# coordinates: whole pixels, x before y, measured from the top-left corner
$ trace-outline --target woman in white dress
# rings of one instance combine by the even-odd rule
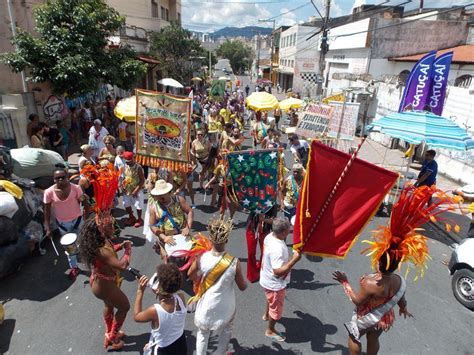
[[[247,288],[247,284],[243,276],[239,260],[226,252],[225,247],[232,228],[232,219],[215,218],[210,220],[208,225],[209,237],[212,243],[212,250],[206,252],[192,264],[188,272],[189,277],[194,281],[202,281],[195,297],[197,303],[194,322],[198,328],[196,344],[197,355],[206,355],[208,348],[208,343],[211,332],[218,337],[218,345],[216,350],[213,354],[221,355],[226,353],[231,337],[232,329],[236,306],[234,284],[242,291]]]

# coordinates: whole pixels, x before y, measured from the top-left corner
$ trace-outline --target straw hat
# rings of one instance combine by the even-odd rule
[[[151,195],[155,196],[159,196],[164,195],[168,193],[173,189],[173,185],[170,183],[169,183],[162,179],[156,181],[155,186],[151,191]]]

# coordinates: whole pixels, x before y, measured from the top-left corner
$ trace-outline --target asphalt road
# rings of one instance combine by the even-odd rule
[[[73,284],[66,277],[67,261],[65,256],[56,257],[50,245],[46,243],[47,255],[29,259],[17,274],[0,281],[0,300],[5,302],[6,319],[0,330],[0,354],[107,354],[102,345],[104,329],[102,322],[102,303],[91,294],[86,270]],[[237,310],[231,344],[236,354],[297,354],[326,353],[336,354],[347,353],[347,334],[342,324],[350,319],[353,307],[340,286],[331,279],[331,272],[337,269],[346,271],[351,282],[355,284],[361,275],[371,271],[369,258],[359,255],[363,245],[358,241],[345,260],[327,259],[303,257],[293,270],[291,283],[288,288],[284,316],[276,328],[285,332],[288,340],[284,343],[274,343],[264,336],[265,324],[261,319],[264,310],[265,298],[259,283],[250,285],[244,293],[236,290]],[[446,267],[440,262],[450,256],[449,241],[435,230],[429,229],[431,255],[433,259],[424,278],[416,282],[408,280],[407,295],[409,309],[416,319],[397,319],[393,328],[381,337],[381,354],[470,354],[474,353],[472,333],[474,326],[474,314],[457,303],[451,291],[450,278]],[[121,236],[134,242],[132,265],[148,275],[152,274],[160,259],[142,236],[141,229],[125,228]],[[149,339],[149,325],[134,323],[129,313],[124,328],[127,335],[122,353],[138,353]],[[240,259],[245,271],[246,265],[245,214],[237,212],[235,216],[237,227],[232,233],[227,249]],[[217,210],[208,205],[209,199],[204,203],[202,194],[198,194],[196,200],[194,231],[205,231],[207,219]],[[196,331],[193,322],[193,314],[189,314],[186,323],[186,332],[189,348],[194,350]],[[131,275],[124,275],[126,279],[121,287],[133,304],[135,295],[136,283]],[[359,241],[369,237],[369,231],[381,224],[387,223],[387,219],[375,217],[360,236]],[[144,300],[144,308],[154,302],[152,291],[147,291]],[[119,211],[119,218],[123,217],[123,211]],[[190,292],[190,284],[185,289]]]

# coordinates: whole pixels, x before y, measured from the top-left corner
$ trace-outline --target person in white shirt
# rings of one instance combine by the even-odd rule
[[[285,341],[285,337],[275,329],[275,324],[282,317],[284,306],[285,290],[290,278],[290,272],[293,267],[301,258],[301,254],[295,250],[291,259],[289,259],[289,252],[285,242],[287,236],[290,230],[290,221],[286,218],[277,217],[273,219],[272,228],[272,233],[266,236],[264,240],[262,263],[260,274],[260,284],[264,289],[267,301],[266,308],[263,320],[268,321],[268,325],[266,330],[265,335],[273,340],[281,342]]]
[[[293,135],[289,137],[290,145],[290,150],[293,154],[295,158],[296,161],[302,164],[304,168],[306,168],[309,152],[309,145],[307,141],[303,140],[299,140],[299,138],[297,135]]]

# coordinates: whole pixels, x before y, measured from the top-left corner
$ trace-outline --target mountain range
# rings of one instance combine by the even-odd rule
[[[272,28],[263,27],[255,26],[248,26],[240,28],[236,27],[225,27],[212,33],[211,36],[212,38],[216,39],[220,37],[225,37],[229,38],[238,37],[252,38],[254,36],[258,34],[263,35],[268,35],[272,33]]]

